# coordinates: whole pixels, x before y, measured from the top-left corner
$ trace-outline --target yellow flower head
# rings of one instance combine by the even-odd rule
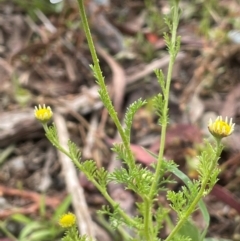
[[[76,222],[76,216],[72,213],[69,212],[69,213],[62,215],[62,216],[59,220],[59,225],[64,228],[69,228],[73,226]]]
[[[40,104],[39,107],[35,106],[35,110],[34,112],[36,119],[40,121],[40,122],[44,122],[44,123],[50,120],[51,119],[53,114],[51,109],[48,105],[46,108],[45,103],[42,108]]]
[[[210,132],[213,136],[217,138],[221,138],[229,136],[233,132],[235,123],[234,125],[232,122],[232,117],[228,123],[228,117],[225,118],[225,121],[222,120],[222,116],[218,116],[216,120],[214,122],[210,119],[209,121],[208,128]]]

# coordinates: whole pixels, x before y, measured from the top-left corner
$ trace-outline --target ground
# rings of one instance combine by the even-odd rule
[[[72,208],[68,194],[70,190],[68,184],[68,165],[46,138],[42,126],[34,118],[34,105],[43,104],[51,106],[55,115],[54,120],[63,134],[63,142],[69,137],[82,150],[82,160],[91,159],[95,160],[98,166],[112,170],[120,165],[111,151],[112,143],[118,139],[115,126],[109,117],[98,96],[98,88],[89,66],[92,62],[75,1],[63,1],[55,6],[47,1],[10,0],[0,2],[0,101],[0,221],[0,241],[19,240],[60,240],[60,232],[56,222],[58,215]],[[211,138],[207,128],[209,118],[215,119],[218,115],[227,116],[236,123],[234,133],[224,141],[225,148],[219,161],[221,172],[218,182],[211,193],[204,200],[210,213],[211,223],[207,236],[219,240],[240,240],[239,150],[240,82],[240,43],[239,18],[240,6],[238,0],[222,1],[190,1],[184,0],[179,2],[182,10],[178,33],[181,37],[181,48],[176,60],[173,72],[170,99],[170,119],[166,142],[165,157],[176,162],[182,171],[192,178],[197,178],[195,167],[196,156],[200,153],[204,138]],[[168,31],[163,17],[170,12],[169,1],[98,1],[88,0],[86,4],[90,25],[103,73],[118,116],[122,121],[127,106],[139,98],[145,99],[149,102],[135,114],[131,136],[132,149],[138,162],[148,167],[154,160],[140,146],[158,153],[160,130],[152,103],[152,97],[161,91],[154,72],[155,68],[167,73],[169,57],[164,41],[163,32]],[[88,214],[92,216],[98,230],[99,240],[115,240],[104,220],[99,220],[94,212],[106,202],[92,184],[79,173],[77,179],[86,195],[80,195],[89,208]],[[131,193],[126,193],[121,186],[114,187],[109,186],[109,193],[124,205],[130,213],[137,198]],[[30,239],[33,230],[44,230],[50,227],[49,238]],[[201,215],[197,212],[193,219],[200,228],[204,225]],[[176,191],[183,184],[177,183],[170,187]],[[29,230],[22,231],[25,226],[29,226]],[[166,200],[158,199],[165,204]]]

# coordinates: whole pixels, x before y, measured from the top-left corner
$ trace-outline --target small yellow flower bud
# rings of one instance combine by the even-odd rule
[[[218,138],[222,139],[221,138],[229,136],[233,132],[235,124],[232,123],[232,117],[228,123],[228,117],[225,118],[225,121],[222,120],[222,116],[218,116],[216,120],[214,122],[210,119],[209,121],[208,128],[210,132],[214,137]]]
[[[59,220],[59,225],[64,228],[69,228],[73,226],[76,222],[76,216],[72,213],[69,212],[69,213],[62,215],[62,216]]]
[[[36,119],[40,121],[41,122],[45,123],[49,121],[52,117],[53,114],[51,109],[48,105],[46,108],[45,103],[42,108],[40,104],[39,107],[35,106],[35,110],[34,112]]]

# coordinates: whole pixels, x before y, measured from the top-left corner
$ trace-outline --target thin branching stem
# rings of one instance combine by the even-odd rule
[[[183,217],[180,218],[178,222],[173,229],[165,241],[170,241],[178,232],[187,220],[189,217],[194,211],[196,207],[196,206],[200,200],[204,195],[204,193],[209,182],[209,181],[214,169],[216,168],[216,164],[218,160],[222,150],[222,146],[220,142],[220,138],[219,140],[216,140],[216,149],[215,158],[214,156],[213,160],[208,160],[211,161],[211,166],[210,166],[208,174],[204,177],[204,179],[201,184],[201,187],[197,195],[191,204],[186,211]]]
[[[75,166],[81,171],[82,171],[82,167],[80,162],[79,161],[76,157],[77,156],[70,155],[72,154],[60,145],[58,140],[51,138],[50,142],[54,145],[55,145],[58,150],[59,150],[71,159]],[[104,197],[110,204],[113,207],[115,207],[120,206],[110,197],[105,188],[104,188],[93,178],[89,176],[87,176],[90,180],[101,193]],[[119,208],[118,210],[119,214],[123,217],[125,221],[135,227],[137,226],[137,225],[134,220],[127,215],[123,210]],[[50,130],[49,129],[47,125],[48,124],[43,124],[43,127],[46,133],[49,133]]]
[[[79,9],[82,21],[82,23],[86,36],[88,44],[91,54],[94,65],[94,74],[98,81],[98,83],[101,89],[104,94],[105,102],[105,106],[108,110],[109,114],[114,122],[117,128],[122,139],[125,150],[127,153],[128,160],[125,160],[127,164],[128,164],[130,169],[133,169],[135,165],[135,160],[132,152],[130,146],[130,144],[119,119],[113,105],[107,90],[106,84],[105,84],[101,69],[99,64],[99,60],[97,56],[96,52],[91,33],[88,22],[83,1],[84,0],[78,0]]]
[[[154,194],[156,190],[157,185],[159,181],[164,152],[165,146],[166,133],[167,129],[168,121],[168,110],[169,96],[171,80],[172,76],[172,72],[176,55],[176,48],[172,47],[172,51],[169,51],[170,56],[170,60],[168,68],[167,78],[166,83],[166,87],[164,91],[164,98],[165,102],[163,110],[163,116],[165,120],[162,124],[161,135],[159,151],[159,153],[157,161],[157,166],[155,174],[154,179],[150,192],[150,196],[151,198]],[[172,46],[176,46],[177,38],[177,31],[179,15],[178,5],[176,4],[175,3],[173,14],[173,26],[171,40],[171,46]]]
[[[168,122],[168,112],[169,94],[171,81],[174,62],[178,51],[176,48],[177,42],[177,30],[179,19],[179,11],[177,2],[176,2],[173,8],[173,24],[171,32],[172,33],[170,47],[171,45],[171,49],[169,49],[170,59],[167,76],[165,88],[163,91],[164,93],[164,105],[162,114],[163,116],[162,126],[161,133],[160,144],[156,170],[154,176],[154,180],[151,187],[149,195],[150,200],[154,201],[154,195],[156,194],[157,186],[159,182],[164,153],[165,145],[166,134]],[[153,229],[152,220],[150,215],[146,215],[148,216],[145,216],[145,223],[144,221],[145,226],[149,227],[149,230],[150,234],[153,234]],[[148,205],[148,210],[147,212],[151,213],[151,211],[152,205]]]

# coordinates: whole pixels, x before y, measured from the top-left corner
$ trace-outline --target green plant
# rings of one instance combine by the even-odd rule
[[[13,96],[16,101],[17,102],[22,106],[26,106],[26,105],[30,100],[31,99],[31,95],[30,91],[25,88],[21,87],[21,86],[17,77],[18,76],[13,76],[12,78],[13,92]]]
[[[14,4],[18,5],[21,9],[25,10],[32,19],[35,20],[37,19],[36,12],[36,11],[40,11],[39,10],[46,14],[54,13],[59,12],[62,10],[62,4],[55,5],[51,4],[48,0],[41,0],[43,1],[35,0],[30,1],[24,0],[13,0]]]
[[[151,61],[156,57],[156,53],[157,53],[152,43],[148,42],[145,37],[143,33],[141,32],[139,32],[136,37],[136,40],[135,40],[137,47],[136,45],[136,50],[143,58],[146,62],[150,62]]]
[[[155,33],[159,33],[159,30],[163,30],[165,27],[164,20],[162,16],[161,14],[160,16],[159,10],[157,7],[157,1],[151,0],[144,0],[145,9],[147,10],[147,16],[148,16],[146,20],[147,21],[147,25],[150,29],[151,31]]]
[[[204,35],[205,37],[210,39],[212,40],[221,39],[221,41],[227,41],[226,30],[220,28],[222,27],[217,25],[218,21],[228,15],[226,11],[227,11],[224,7],[219,4],[219,2],[215,0],[210,0],[212,1],[199,1],[196,5],[196,6],[198,5],[199,6],[195,8],[196,14],[200,14],[199,30],[200,34]]]
[[[58,223],[59,217],[66,213],[71,203],[71,199],[69,195],[57,208],[51,218],[47,217],[44,202],[44,200],[41,205],[40,210],[41,217],[37,221],[35,217],[31,218],[22,214],[14,214],[8,219],[4,221],[0,222],[0,229],[5,233],[7,237],[14,241],[39,241],[39,240],[43,241],[56,240],[63,232],[63,230],[59,229]],[[7,226],[10,221],[15,222],[19,224],[24,226],[20,232],[17,238],[12,234],[8,231]]]
[[[165,220],[168,220],[168,215],[169,209],[162,208],[157,202],[157,197],[161,191],[165,189],[166,184],[172,182],[171,175],[166,175],[172,173],[181,178],[185,184],[180,191],[176,192],[168,189],[166,197],[170,204],[170,207],[177,213],[177,220],[165,241],[199,241],[204,239],[207,228],[201,232],[195,227],[191,220],[191,215],[199,206],[208,225],[209,217],[204,204],[201,199],[208,194],[216,182],[220,171],[217,166],[217,163],[223,148],[221,144],[221,139],[231,134],[234,128],[231,119],[229,123],[227,118],[224,122],[220,116],[215,122],[209,121],[209,129],[215,139],[215,144],[205,141],[205,146],[199,158],[199,163],[198,170],[200,179],[191,181],[187,176],[180,172],[174,162],[165,160],[164,153],[166,133],[169,120],[168,111],[169,94],[173,65],[180,47],[180,37],[177,36],[177,29],[179,21],[179,12],[178,1],[172,1],[172,10],[170,15],[164,19],[169,29],[169,34],[165,33],[164,36],[170,57],[167,76],[166,77],[160,69],[155,71],[162,93],[157,95],[153,101],[156,112],[159,118],[159,125],[161,125],[161,137],[159,153],[156,157],[156,164],[152,164],[153,171],[136,163],[133,153],[130,146],[131,140],[130,134],[134,115],[139,108],[146,104],[145,100],[140,99],[130,105],[126,112],[124,120],[124,126],[122,126],[110,98],[99,63],[90,31],[87,18],[85,12],[83,0],[78,0],[79,8],[83,26],[93,61],[92,70],[95,77],[100,88],[99,93],[101,99],[111,118],[115,124],[122,140],[122,143],[115,143],[112,149],[124,163],[124,166],[109,173],[103,167],[97,168],[96,164],[93,160],[81,161],[81,154],[75,143],[68,141],[68,149],[63,148],[59,143],[55,124],[48,126],[47,122],[52,118],[52,112],[50,107],[40,106],[35,108],[35,117],[41,121],[47,137],[54,146],[69,157],[78,169],[85,174],[88,179],[92,182],[105,198],[108,202],[110,206],[104,206],[100,212],[108,215],[111,224],[113,228],[121,230],[124,240],[139,241],[160,241],[159,235]],[[108,182],[122,183],[126,189],[131,190],[140,197],[140,201],[136,203],[137,215],[133,217],[125,213],[111,197],[108,192],[107,188]],[[77,229],[65,233],[63,240],[91,240],[93,237],[78,236]],[[133,233],[131,237],[121,228],[126,226],[132,229]]]

